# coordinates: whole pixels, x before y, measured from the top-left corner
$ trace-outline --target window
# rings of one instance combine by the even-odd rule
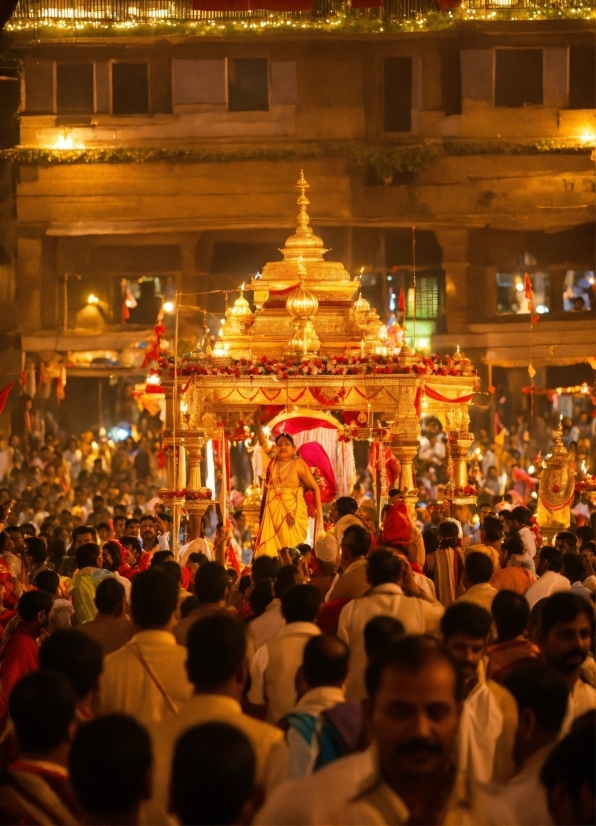
[[[570,46],[569,55],[569,109],[592,109],[596,107],[596,49],[594,45]]]
[[[228,73],[228,111],[269,111],[268,64],[267,58],[242,58],[240,59],[228,59],[227,63]]]
[[[438,276],[422,275],[417,277],[416,288],[416,317],[419,319],[435,319],[439,314],[440,297]],[[414,292],[413,279],[410,279],[411,284],[408,288],[407,301],[407,315],[410,319],[414,317]]]
[[[409,132],[412,128],[411,110],[412,106],[412,57],[391,57],[384,60],[384,131],[389,132]]]
[[[521,267],[517,272],[510,273],[504,272],[497,272],[496,276],[497,288],[497,313],[502,314],[526,314],[530,313],[529,300],[525,294],[524,279],[524,271]],[[533,310],[539,314],[548,313],[550,305],[550,278],[548,272],[538,270],[529,273],[532,287],[533,299]]]
[[[118,62],[112,64],[112,113],[116,115],[127,114],[145,114],[149,112],[148,64],[141,62]]]
[[[94,110],[94,72],[92,63],[58,63],[57,68],[57,114],[91,114]]]
[[[496,49],[495,72],[495,105],[507,107],[521,107],[525,105],[541,105],[543,101],[543,54],[541,49]]]
[[[593,308],[592,300],[594,296],[593,288],[595,281],[595,275],[593,271],[581,271],[567,270],[565,277],[565,289],[563,293],[563,309],[566,311],[576,311],[589,310]]]

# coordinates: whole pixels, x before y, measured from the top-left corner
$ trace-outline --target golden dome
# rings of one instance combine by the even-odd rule
[[[252,317],[253,314],[250,307],[249,303],[245,297],[244,297],[243,288],[240,295],[235,301],[230,311],[233,316],[237,318],[243,318]]]
[[[300,280],[300,284],[289,296],[286,302],[286,309],[291,316],[296,319],[306,319],[310,318],[316,314],[318,309],[318,298],[304,286],[304,279],[306,271],[301,261],[299,265]]]

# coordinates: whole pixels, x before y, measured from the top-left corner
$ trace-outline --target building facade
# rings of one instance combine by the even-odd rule
[[[39,28],[21,3],[8,36],[20,61],[19,146],[4,153],[5,211],[2,279],[5,359],[66,364],[72,387],[87,387],[85,376],[99,376],[107,393],[142,373],[141,363],[160,305],[179,291],[190,308],[181,314],[179,336],[187,349],[196,347],[203,335],[204,307],[213,334],[226,303],[218,289],[235,290],[273,259],[296,220],[294,184],[302,167],[309,184],[311,222],[334,258],[361,279],[363,292],[386,321],[396,312],[400,286],[406,295],[409,335],[415,306],[417,347],[451,353],[458,344],[481,369],[488,384],[528,385],[529,347],[540,385],[588,380],[596,363],[594,228],[596,123],[594,11],[584,7],[553,20],[520,13],[517,20],[459,12],[459,22],[432,29],[433,12],[403,32],[364,11],[360,28],[327,31],[300,24],[308,15],[289,15],[288,31],[204,33],[163,33],[160,28],[94,29],[77,38],[69,30]],[[529,315],[523,273],[531,275],[534,309]],[[530,341],[530,317],[538,318]],[[167,337],[174,333],[166,317]]]

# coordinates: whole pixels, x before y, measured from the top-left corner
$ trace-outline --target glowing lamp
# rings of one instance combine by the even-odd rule
[[[168,313],[172,313],[174,311],[175,307],[174,303],[169,300],[164,302],[163,307],[164,312]]]

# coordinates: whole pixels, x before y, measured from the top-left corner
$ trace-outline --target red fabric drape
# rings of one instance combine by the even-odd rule
[[[352,0],[351,3],[352,8],[366,8],[382,6],[383,4],[383,0]]]
[[[300,432],[320,427],[328,429],[336,429],[336,426],[326,420],[307,416],[301,416],[288,419],[275,425],[272,431],[274,437],[283,432],[293,435]]]
[[[425,386],[425,395],[430,398],[437,401],[454,404],[459,403],[465,403],[469,402],[472,398],[473,394],[455,398],[450,398],[443,395],[434,390],[428,386]]]

